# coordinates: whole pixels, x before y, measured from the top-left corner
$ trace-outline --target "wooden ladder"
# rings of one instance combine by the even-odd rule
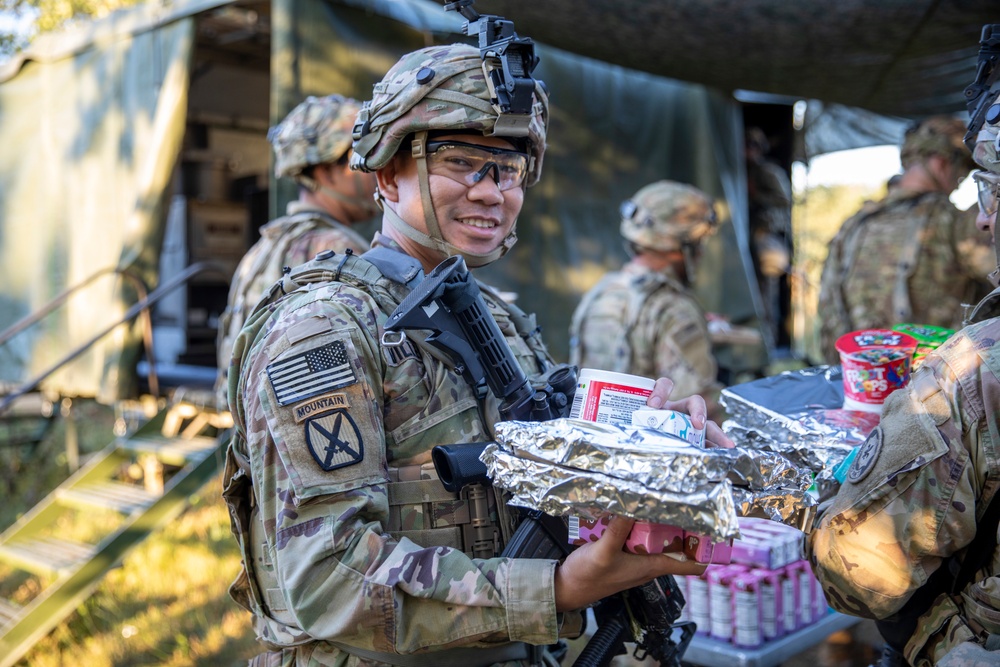
[[[108,571],[119,565],[127,553],[155,531],[171,521],[187,507],[190,498],[221,468],[231,420],[229,413],[210,410],[181,401],[161,411],[131,435],[118,438],[0,535],[0,667],[10,667],[76,608],[89,595]]]

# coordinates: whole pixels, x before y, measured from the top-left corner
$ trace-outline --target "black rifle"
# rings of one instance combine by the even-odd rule
[[[985,121],[994,123],[1000,120],[1000,108],[991,111],[996,105],[992,104],[991,86],[1000,78],[1000,24],[985,24],[982,29],[976,74],[974,82],[966,87],[964,93],[970,115],[970,120],[964,141],[969,150],[974,150],[977,136]]]
[[[475,389],[481,400],[489,389],[500,401],[499,412],[502,420],[542,421],[566,415],[576,382],[575,367],[564,367],[551,374],[545,387],[533,388],[487,308],[478,287],[460,256],[451,256],[439,265],[409,294],[389,318],[384,328],[391,333],[411,329],[430,330],[426,342],[445,352],[455,363],[455,368]],[[600,626],[576,662],[575,667],[595,667],[609,664],[613,656],[625,653],[624,642],[632,639],[637,643],[636,657],[651,656],[665,666],[677,666],[696,629],[694,623],[676,623],[685,602],[673,576],[665,576],[601,601],[595,611]],[[527,512],[502,553],[507,557],[562,559],[572,550],[565,521],[537,511]],[[432,458],[443,485],[454,493],[470,483],[490,483],[485,465],[479,458],[487,443],[439,445],[432,450]],[[679,643],[672,640],[675,627],[682,633]]]

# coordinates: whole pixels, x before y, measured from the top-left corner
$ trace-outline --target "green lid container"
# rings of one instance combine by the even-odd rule
[[[907,334],[916,339],[918,343],[918,353],[925,353],[930,350],[920,349],[925,348],[935,349],[943,343],[955,333],[955,330],[942,327],[920,324],[905,323],[894,325],[893,330]]]

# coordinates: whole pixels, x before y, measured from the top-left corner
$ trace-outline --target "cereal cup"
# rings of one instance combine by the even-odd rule
[[[843,408],[850,410],[859,410],[880,413],[883,403],[889,394],[905,385],[909,378],[913,355],[917,347],[917,340],[904,333],[886,329],[870,329],[851,332],[840,337],[836,343],[836,348],[840,354],[845,398]]]

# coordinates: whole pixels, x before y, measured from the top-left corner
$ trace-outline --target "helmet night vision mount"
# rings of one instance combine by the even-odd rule
[[[480,53],[492,103],[500,116],[497,121],[498,134],[509,136],[527,135],[529,122],[532,116],[533,95],[536,82],[531,75],[539,61],[532,38],[517,36],[513,22],[496,15],[480,15],[473,7],[475,0],[457,0],[444,4],[445,11],[456,11],[466,18],[465,34],[471,37],[478,36]]]
[[[1000,24],[985,24],[982,29],[977,69],[975,80],[964,91],[968,110],[970,114],[970,120],[964,141],[970,150],[974,150],[978,134],[985,122],[996,123],[1000,116],[1000,105],[993,103],[994,97],[990,94],[992,86],[1000,79]]]

